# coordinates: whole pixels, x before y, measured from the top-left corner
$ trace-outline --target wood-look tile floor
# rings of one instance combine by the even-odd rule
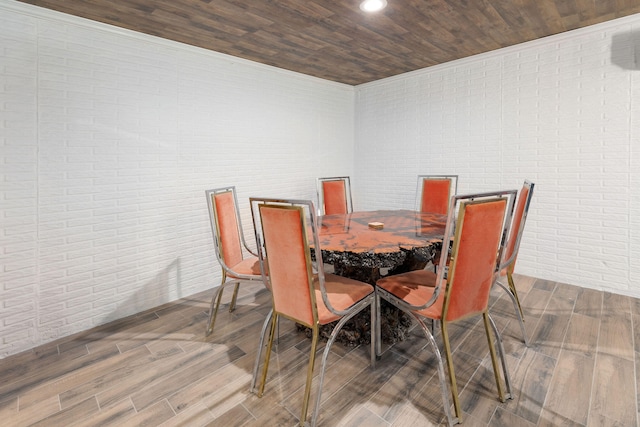
[[[0,360],[0,426],[295,426],[299,417],[310,342],[289,321],[280,322],[279,343],[272,360],[264,397],[260,398],[248,392],[259,332],[269,308],[269,294],[259,285],[244,285],[236,312],[230,313],[222,306],[213,336],[204,336],[210,292],[201,293],[138,315]],[[524,347],[511,302],[499,288],[493,292],[491,311],[502,333],[513,385],[514,400],[499,403],[481,321],[467,321],[452,327],[451,334],[461,400],[464,409],[463,426],[638,426],[638,386],[640,379],[640,301],[633,298],[517,275],[516,281],[523,303],[531,346]],[[374,426],[387,427],[444,425],[444,413],[433,356],[416,327],[408,339],[387,348],[374,371],[368,366],[368,346],[349,348],[335,343],[328,363],[319,426]]]

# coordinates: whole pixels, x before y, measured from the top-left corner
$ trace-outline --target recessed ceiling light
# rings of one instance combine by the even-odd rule
[[[387,1],[385,0],[364,0],[360,5],[360,9],[366,12],[375,12],[384,9],[387,5]]]

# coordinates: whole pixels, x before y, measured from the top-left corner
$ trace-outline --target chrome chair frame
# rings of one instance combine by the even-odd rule
[[[318,233],[316,212],[313,202],[308,200],[293,200],[251,197],[250,201],[263,280],[267,286],[271,277],[267,275],[269,257],[263,235],[260,211],[261,206],[300,210],[303,230],[309,230],[305,240],[307,273],[312,301],[313,315],[314,322],[304,325],[312,330],[312,341],[300,422],[300,426],[304,426],[306,421],[313,375],[313,371],[319,338],[319,331],[320,327],[313,283],[313,275],[317,276],[323,304],[334,314],[340,317],[333,329],[325,347],[321,361],[321,371],[318,379],[317,394],[311,425],[315,426],[318,418],[327,360],[331,347],[344,324],[369,305],[371,309],[371,351],[370,361],[371,367],[375,368],[376,356],[375,331],[379,330],[375,299],[375,286],[371,293],[345,310],[337,310],[331,303],[325,287],[325,275],[321,256],[316,256],[315,265],[311,260],[309,245],[309,235],[315,248],[320,248]],[[262,327],[260,340],[253,371],[253,376],[250,388],[251,392],[255,392],[260,362],[264,345],[264,340],[269,327],[269,337],[258,394],[259,398],[263,394],[267,375],[270,355],[277,323],[280,316],[287,318],[285,314],[278,313],[275,306],[269,313]],[[294,321],[301,324],[299,319],[289,318]]]
[[[444,180],[448,179],[452,182],[450,183],[449,198],[450,201],[451,197],[457,194],[458,175],[418,175],[418,179],[416,195],[416,211],[422,212],[422,204],[424,185],[424,181],[429,179],[440,180]]]
[[[376,298],[377,312],[380,313],[380,297],[413,317],[422,330],[437,360],[437,371],[439,378],[444,410],[450,427],[461,422],[461,410],[452,357],[451,345],[449,340],[447,315],[449,296],[451,289],[448,283],[454,282],[456,265],[455,255],[457,250],[461,229],[460,224],[464,219],[464,204],[482,200],[495,200],[506,197],[507,201],[499,246],[491,285],[497,281],[498,268],[504,255],[505,242],[510,224],[517,192],[516,190],[503,191],[452,196],[450,203],[443,241],[453,241],[453,256],[447,278],[444,267],[437,270],[435,286],[432,297],[422,305],[416,306],[408,303],[402,299],[380,287],[376,285]],[[511,382],[506,362],[502,338],[493,319],[490,314],[487,306],[482,315],[499,396],[502,402],[513,398],[511,391]],[[445,292],[442,313],[441,326],[446,362],[449,374],[449,393],[447,389],[444,368],[441,355],[433,333],[433,325],[427,326],[418,311],[426,309],[435,304],[439,297],[441,292]],[[496,340],[502,367],[506,390],[503,390],[497,364],[495,348],[489,330],[491,326]],[[380,332],[378,328],[376,332],[376,354],[381,355]],[[448,256],[447,251],[442,251],[440,263],[445,266]],[[451,412],[449,396],[452,395],[455,417]],[[460,213],[454,211],[460,203]],[[379,328],[379,322],[375,326]]]
[[[222,270],[221,284],[216,289],[212,297],[207,326],[206,335],[212,334],[214,327],[223,292],[225,287],[230,284],[235,284],[232,298],[229,307],[230,312],[235,310],[238,292],[240,283],[244,281],[255,282],[262,282],[262,275],[249,275],[237,272],[225,261],[221,232],[219,224],[218,210],[216,204],[215,196],[224,193],[231,192],[233,196],[235,215],[237,226],[237,231],[241,245],[248,253],[257,258],[258,254],[248,246],[244,236],[235,186],[228,186],[205,191],[207,202],[216,258]],[[228,277],[232,280],[227,281]]]
[[[513,304],[523,337],[524,342],[527,347],[531,346],[527,335],[524,323],[524,314],[512,275],[514,270],[515,264],[527,217],[535,185],[532,181],[525,180],[522,188],[528,188],[528,194],[523,202],[524,204],[518,230],[514,229],[516,222],[516,218],[513,219],[507,242],[507,248],[511,243],[512,239],[516,239],[511,254],[504,254],[509,257],[500,265],[500,271],[506,271],[507,285],[502,282],[499,275],[496,284],[504,290],[510,298]],[[516,203],[516,206],[520,204],[522,195],[522,189]]]
[[[319,215],[326,215],[325,204],[325,199],[323,185],[324,182],[333,181],[343,181],[345,190],[345,197],[346,213],[351,213],[353,210],[353,206],[350,182],[350,176],[343,176],[341,177],[327,177],[317,178],[317,184],[318,210]]]

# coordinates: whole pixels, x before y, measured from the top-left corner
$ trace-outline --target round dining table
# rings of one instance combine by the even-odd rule
[[[323,263],[332,265],[335,274],[366,282],[374,285],[379,278],[386,275],[424,268],[441,247],[447,218],[446,215],[419,212],[410,210],[375,210],[320,216],[317,223]],[[383,342],[393,343],[404,339],[411,324],[409,316],[383,301],[380,315]],[[364,343],[370,338],[370,318],[365,312],[354,318],[352,324],[343,328],[338,338],[341,342],[352,345]]]
[[[381,277],[381,270],[386,270],[391,274],[423,268],[432,258],[441,245],[446,223],[446,215],[419,212],[410,210],[375,210],[322,216],[318,218],[318,230],[323,262],[333,265],[336,273],[373,284]]]

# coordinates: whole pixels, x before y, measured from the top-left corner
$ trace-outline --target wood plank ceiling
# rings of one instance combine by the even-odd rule
[[[356,85],[594,24],[640,12],[640,0],[388,0],[388,7],[381,12],[367,14],[359,9],[359,0],[25,0],[20,0],[27,3],[203,48],[333,81]]]

